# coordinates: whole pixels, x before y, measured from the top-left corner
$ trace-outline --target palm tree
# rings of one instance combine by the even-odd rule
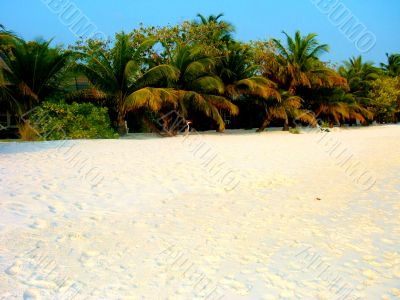
[[[216,123],[217,127],[217,131],[224,131],[225,127],[224,121],[221,115],[221,111],[227,111],[234,115],[238,114],[238,107],[230,102],[224,95],[225,89],[224,84],[221,79],[212,72],[215,66],[216,62],[214,58],[203,54],[201,46],[180,45],[177,48],[171,60],[170,66],[178,76],[176,81],[164,82],[158,82],[158,87],[167,88],[168,92],[163,97],[167,97],[169,104],[176,103],[176,108],[185,119],[190,113],[199,112],[205,115]],[[146,106],[142,99],[154,99],[152,95],[152,88],[146,87],[129,96],[129,105],[135,109]],[[153,110],[157,110],[161,108],[161,103],[157,106]]]
[[[333,86],[320,85],[320,86],[308,91],[306,94],[309,101],[308,105],[315,113],[317,118],[321,118],[327,121],[331,127],[335,124],[341,125],[346,121],[354,122],[359,121],[364,124],[373,118],[372,114],[368,109],[368,104],[370,101],[368,97],[368,92],[370,88],[371,81],[379,77],[379,70],[370,63],[363,63],[361,55],[360,57],[354,57],[347,61],[339,68],[337,76],[343,78],[347,84],[340,85],[339,83]]]
[[[349,93],[354,97],[354,101],[358,104],[368,108],[370,102],[369,95],[372,86],[372,82],[377,79],[378,79],[381,74],[381,70],[373,66],[373,62],[363,62],[361,55],[357,57],[353,57],[343,63],[343,64],[339,69],[339,74],[344,77],[348,81],[349,89],[350,89]]]
[[[267,100],[270,98],[279,98],[280,95],[276,88],[276,84],[259,74],[259,66],[253,64],[251,49],[239,43],[231,43],[227,48],[226,52],[218,61],[216,69],[216,73],[225,85],[225,95],[233,100],[236,100],[244,97],[261,98]]]
[[[388,61],[387,64],[382,63],[380,64],[382,69],[385,73],[387,75],[391,77],[393,77],[400,76],[400,54],[390,54],[386,53],[387,61]]]
[[[322,84],[306,91],[302,88],[301,92],[305,94],[308,101],[308,108],[314,111],[317,118],[321,118],[327,121],[331,127],[336,124],[342,125],[345,121],[353,122],[357,120],[364,124],[373,117],[371,112],[367,109],[369,101],[368,97],[368,93],[370,82],[379,76],[378,71],[371,63],[363,63],[361,57],[357,57],[343,63],[345,64],[340,67],[336,76],[337,82],[332,86]],[[343,81],[342,85],[340,77]]]
[[[192,47],[185,46],[178,49],[174,58],[171,63],[174,66],[180,71],[180,76],[175,88],[181,92],[184,105],[181,105],[183,112],[187,109],[202,112],[208,117],[214,120],[217,125],[217,131],[223,132],[225,128],[225,124],[220,111],[226,111],[234,115],[238,115],[238,109],[225,95],[225,87],[224,83],[218,75],[215,75],[215,68],[217,61],[212,57],[203,54],[201,45]]]
[[[227,48],[224,54],[218,61],[216,69],[216,73],[221,79],[225,86],[225,96],[243,107],[249,107],[250,102],[254,108],[254,104],[258,107],[264,107],[264,104],[270,101],[280,101],[281,97],[276,84],[270,80],[260,75],[260,67],[254,63],[252,49],[246,45],[238,43],[230,43]]]
[[[290,120],[294,120],[303,122],[308,123],[314,125],[316,122],[314,115],[309,111],[301,108],[303,100],[301,97],[292,95],[287,91],[281,91],[279,99],[271,99],[264,104],[265,113],[265,117],[261,126],[257,130],[257,132],[262,132],[270,124],[272,120],[276,119],[283,120],[284,124],[283,130],[289,130],[289,124]]]
[[[279,91],[277,85],[270,80],[260,75],[260,69],[258,65],[254,64],[253,58],[253,54],[248,46],[237,43],[231,43],[228,47],[225,55],[221,58],[217,68],[217,73],[224,83],[226,87],[226,96],[237,101],[243,100],[247,102],[250,101],[254,103],[265,111],[265,117],[263,123],[257,131],[261,132],[268,126],[273,119],[280,119],[284,121],[284,130],[288,129],[290,119],[298,119],[305,122],[314,122],[315,118],[311,114],[301,108],[303,100],[299,97],[290,95],[287,91]]]
[[[306,36],[301,36],[301,32],[297,31],[293,39],[285,32],[287,46],[283,45],[278,39],[272,39],[273,45],[278,52],[275,56],[276,62],[276,69],[272,70],[270,74],[271,79],[275,81],[283,88],[293,95],[296,94],[297,87],[305,87],[310,88],[314,86],[332,86],[345,83],[342,78],[319,61],[319,57],[330,50],[328,44],[320,44],[316,38],[318,34],[311,33]]]
[[[211,25],[216,25],[219,30],[215,30],[212,32],[210,32],[212,39],[210,39],[216,42],[222,41],[224,43],[228,43],[233,41],[232,35],[235,31],[235,27],[230,23],[226,21],[220,20],[224,15],[223,13],[216,15],[211,15],[207,17],[206,17],[201,14],[197,14],[197,16],[200,20],[201,21],[196,23],[198,24],[207,25],[213,24]]]
[[[73,56],[72,51],[66,51],[60,48],[50,48],[51,40],[47,41],[39,41],[27,42],[3,30],[0,34],[0,65],[2,81],[1,88],[2,92],[1,97],[2,102],[8,103],[8,107],[15,113],[20,115],[31,109],[42,100],[63,90],[63,83]]]
[[[218,20],[225,15],[222,13],[221,13],[217,15],[211,15],[207,18],[201,14],[197,14],[197,17],[199,17],[201,21],[202,24],[212,23],[216,23],[220,21]]]
[[[319,105],[316,111],[316,118],[323,118],[328,121],[330,127],[332,127],[335,123],[340,125],[347,121],[353,122],[355,121],[359,121],[365,125],[367,119],[372,119],[373,115],[370,111],[359,104],[351,93],[346,93],[342,90],[336,89],[330,97],[326,97],[326,95],[319,101]]]
[[[11,40],[16,39],[18,39],[17,35],[11,31],[7,30],[1,23],[0,26],[0,45],[2,45],[9,44]]]
[[[372,62],[363,62],[362,55],[350,58],[348,61],[344,61],[343,65],[339,69],[339,74],[347,79],[350,89],[354,93],[361,93],[370,88],[370,82],[378,78],[380,74],[380,70],[378,68],[374,67]]]
[[[173,101],[174,97],[171,97],[168,89],[161,90],[156,88],[150,88],[162,81],[168,82],[177,80],[179,74],[172,66],[163,64],[146,69],[142,69],[145,62],[144,52],[153,46],[155,41],[150,39],[146,40],[137,48],[133,48],[130,43],[130,35],[123,33],[116,34],[115,44],[110,50],[103,47],[92,46],[80,55],[82,62],[78,64],[78,70],[85,74],[95,88],[105,94],[109,100],[111,108],[116,114],[116,124],[120,134],[125,134],[127,130],[125,119],[127,112],[136,108],[139,104],[143,106],[146,105],[154,110],[159,109],[162,102]],[[133,99],[137,99],[139,94],[141,97],[140,101],[133,104]],[[145,98],[142,89],[147,86],[147,95]],[[138,91],[139,93],[133,94]]]

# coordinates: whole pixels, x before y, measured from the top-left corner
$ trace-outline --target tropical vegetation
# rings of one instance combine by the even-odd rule
[[[81,40],[69,47],[53,46],[52,40],[26,41],[0,24],[0,115],[11,114],[17,118],[21,135],[36,136],[27,130],[26,125],[36,123],[41,136],[54,125],[69,138],[88,138],[113,137],[115,131],[122,135],[130,131],[167,131],[174,136],[180,130],[168,131],[176,115],[191,122],[196,129],[203,130],[213,129],[222,132],[227,128],[257,128],[258,133],[270,126],[281,126],[285,130],[306,124],[316,127],[319,121],[330,125],[385,123],[400,121],[400,53],[386,54],[388,60],[377,65],[360,57],[352,57],[337,66],[323,60],[323,55],[330,51],[328,44],[320,42],[316,33],[302,34],[299,30],[293,34],[283,32],[282,39],[259,40],[243,43],[234,38],[235,28],[222,14],[206,16],[198,14],[195,19],[164,27],[142,26],[128,33],[119,32],[110,40]],[[49,135],[50,139],[61,138],[55,132]],[[49,123],[37,122],[39,118]]]
[[[24,134],[25,140],[49,140],[72,139],[97,138],[114,138],[118,136],[110,126],[110,120],[107,112],[107,108],[98,107],[91,103],[75,103],[69,104],[48,102],[43,102],[33,110],[26,117],[27,122],[21,124],[20,132]]]

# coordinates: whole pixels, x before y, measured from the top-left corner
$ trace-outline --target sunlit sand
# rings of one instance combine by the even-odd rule
[[[298,135],[277,131],[256,134],[252,131],[229,131],[224,134],[210,132],[170,138],[160,138],[150,135],[134,135],[127,139],[32,143],[0,143],[0,299],[350,299],[398,299],[400,295],[400,125],[336,129],[328,133],[316,133],[313,129]]]

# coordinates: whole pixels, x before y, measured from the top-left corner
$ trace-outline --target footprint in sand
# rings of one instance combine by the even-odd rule
[[[77,209],[82,210],[86,210],[88,209],[88,205],[84,203],[76,202],[75,201],[74,205]]]
[[[48,206],[49,211],[52,213],[57,213],[57,209],[53,206]]]
[[[5,270],[6,274],[11,275],[16,275],[20,273],[21,269],[22,262],[18,261],[16,261],[12,266]]]
[[[52,191],[57,189],[57,186],[54,184],[44,184],[43,183],[42,188],[47,190]]]
[[[23,299],[26,300],[38,300],[40,299],[40,295],[39,295],[38,291],[37,291],[33,289],[29,289],[25,291],[23,295]]]
[[[61,213],[65,211],[65,209],[63,205],[59,203],[53,203],[53,205],[49,205],[48,208],[51,213]]]
[[[16,203],[8,203],[7,202],[6,207],[9,211],[11,211],[15,214],[20,215],[28,212],[28,210],[26,209],[24,204]]]
[[[370,280],[374,280],[377,276],[377,274],[373,271],[368,269],[368,270],[363,271],[362,274]]]
[[[400,278],[400,266],[398,267],[396,269],[396,266],[393,270],[393,276],[399,278]]]
[[[33,224],[30,225],[31,228],[38,229],[43,229],[47,227],[48,225],[46,221],[44,220],[43,220],[37,219],[39,220],[35,220]]]
[[[98,252],[91,250],[86,250],[88,251],[83,251],[81,257],[80,256],[80,261],[84,266],[91,267],[95,265],[96,263],[96,258],[99,254]]]
[[[235,292],[236,294],[244,296],[248,294],[250,292],[251,288],[251,287],[246,285],[242,282],[235,279],[231,276],[225,276],[220,282],[221,284],[227,288],[228,288]]]
[[[391,294],[397,297],[400,297],[400,289],[396,288],[392,288],[391,290]]]

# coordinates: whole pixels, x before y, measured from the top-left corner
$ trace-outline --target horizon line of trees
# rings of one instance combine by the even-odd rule
[[[57,102],[91,102],[107,109],[114,128],[121,134],[127,133],[126,119],[136,131],[158,131],[156,120],[162,119],[166,128],[172,120],[168,119],[168,113],[173,110],[192,122],[197,129],[214,129],[223,132],[227,124],[232,128],[256,128],[260,132],[272,124],[282,126],[285,131],[299,123],[315,125],[318,118],[330,126],[360,123],[367,125],[373,122],[398,122],[400,115],[400,54],[387,54],[387,61],[378,67],[359,56],[353,57],[336,67],[320,59],[321,55],[329,51],[329,46],[319,42],[315,33],[302,35],[298,30],[293,36],[283,31],[284,39],[257,40],[245,43],[234,40],[235,27],[223,19],[223,14],[206,16],[198,14],[196,20],[190,20],[174,26],[152,27],[141,26],[129,33],[118,32],[112,40],[81,40],[67,48],[50,46],[51,41],[26,41],[0,25],[0,114],[10,112],[19,118],[44,101]]]

